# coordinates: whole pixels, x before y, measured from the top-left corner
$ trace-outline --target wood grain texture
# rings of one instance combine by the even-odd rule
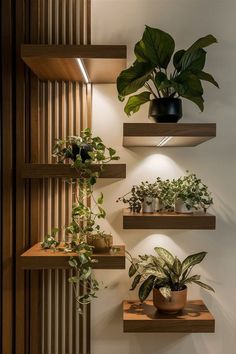
[[[215,137],[216,135],[216,124],[214,123],[145,123],[123,123],[123,146],[157,146],[164,137],[172,137],[163,147],[191,147],[196,146]]]
[[[215,216],[208,213],[200,212],[196,212],[192,214],[180,214],[172,212],[164,213],[135,213],[131,212],[127,209],[123,209],[123,228],[126,229],[197,229],[215,229]]]
[[[153,305],[153,301],[146,301],[142,304],[137,301],[123,301],[123,328],[124,332],[144,332],[149,333],[153,332],[166,333],[215,333],[215,321],[213,317],[202,300],[194,300],[192,301],[188,301],[185,309],[180,313],[173,315],[160,314]]]
[[[21,177],[24,178],[78,178],[79,175],[77,170],[73,168],[68,164],[23,164],[21,171]],[[126,178],[126,164],[108,164],[104,166],[104,170],[101,174],[100,178]],[[94,171],[98,171],[99,167],[94,164],[93,169]]]
[[[21,56],[24,61],[39,78],[40,80],[63,81],[77,81],[82,82],[84,81],[78,62],[78,57],[82,60],[88,74],[90,82],[97,83],[115,83],[118,75],[126,66],[126,46],[120,45],[38,45],[28,45],[30,44],[21,46]]]
[[[69,268],[68,261],[71,256],[76,256],[76,253],[72,253],[60,252],[59,251],[55,252],[51,250],[42,250],[40,243],[38,243],[32,247],[21,255],[21,268],[26,269],[65,269]],[[125,269],[125,248],[122,244],[117,246],[113,246],[117,248],[117,251],[112,251],[109,253],[98,253],[93,255],[92,258],[98,262],[93,263],[93,269]]]

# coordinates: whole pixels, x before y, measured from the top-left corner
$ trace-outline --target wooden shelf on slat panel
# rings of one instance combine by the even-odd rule
[[[73,81],[97,83],[114,83],[120,72],[125,69],[126,65],[127,50],[125,45],[36,45],[26,44],[21,46],[21,56],[24,61],[40,80],[47,81]]]
[[[69,268],[68,261],[71,256],[75,256],[76,258],[76,253],[68,253],[59,251],[47,250],[42,249],[40,243],[38,243],[32,247],[21,255],[20,258],[21,267],[24,269],[62,269]],[[103,253],[95,254],[91,257],[99,262],[91,263],[94,269],[125,269],[125,246],[118,246],[114,246],[114,251],[111,250],[110,253]]]
[[[216,135],[216,123],[144,123],[124,123],[123,128],[123,146],[129,147],[134,146],[145,146],[168,147],[191,147],[196,146],[215,137]]]
[[[126,229],[194,229],[211,229],[211,230],[215,229],[215,216],[207,213],[201,212],[197,212],[190,214],[181,214],[173,212],[159,213],[138,213],[130,212],[129,209],[123,209],[123,228]]]
[[[142,304],[137,301],[123,301],[123,326],[124,332],[143,332],[150,333],[154,332],[165,333],[215,333],[215,320],[205,305],[202,300],[195,300],[193,301],[188,301],[185,309],[180,313],[173,315],[160,314],[153,305],[153,301],[147,301]]]
[[[21,177],[24,178],[78,178],[79,174],[78,170],[72,167],[68,164],[32,164],[28,163],[23,165],[21,171]],[[106,164],[102,173],[101,174],[100,178],[126,178],[126,164]],[[92,165],[93,171],[99,171],[99,166],[97,165]]]

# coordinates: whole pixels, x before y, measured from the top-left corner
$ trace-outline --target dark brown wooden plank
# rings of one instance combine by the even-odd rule
[[[115,82],[118,75],[126,66],[126,46],[120,45],[114,46],[116,45],[29,45],[22,45],[21,50],[22,59],[41,80],[76,81],[84,82],[78,61],[78,58],[82,59],[84,65],[88,74],[90,82],[99,83],[111,83]]]
[[[171,333],[215,333],[215,320],[205,305],[202,300],[194,300],[192,301],[188,301],[185,309],[180,313],[173,315],[160,314],[153,305],[153,301],[146,301],[142,304],[137,301],[123,301],[123,328],[124,332],[135,332],[133,333],[141,332],[152,333],[150,332]]]
[[[21,171],[21,177],[24,178],[74,178],[78,177],[78,171],[72,167],[68,164],[23,164]],[[100,178],[126,178],[126,164],[106,164],[104,170],[102,173]],[[98,171],[99,166],[94,165],[93,167],[94,171]]]
[[[215,137],[216,135],[216,123],[161,123],[124,123],[123,128],[123,146],[148,146],[171,147],[196,146],[202,143]],[[163,146],[158,146],[164,137],[171,137]]]
[[[211,230],[215,229],[215,216],[208,213],[201,212],[197,212],[192,214],[180,214],[172,212],[164,213],[135,213],[131,212],[127,209],[123,209],[123,228],[126,229],[211,229]]]
[[[65,269],[69,268],[68,261],[71,256],[76,256],[76,253],[54,252],[51,250],[43,250],[40,245],[40,243],[38,243],[32,247],[21,255],[21,268],[26,269]],[[113,246],[120,249],[109,253],[101,253],[93,255],[93,259],[97,260],[99,262],[93,263],[93,269],[125,269],[125,246]]]

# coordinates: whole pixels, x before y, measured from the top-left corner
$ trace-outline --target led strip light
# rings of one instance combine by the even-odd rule
[[[164,145],[173,138],[170,136],[171,137],[166,137],[162,138],[158,145],[157,146],[159,147]]]
[[[77,61],[79,65],[82,75],[86,84],[88,84],[90,82],[89,77],[87,73],[86,69],[83,62],[80,58],[77,58]]]

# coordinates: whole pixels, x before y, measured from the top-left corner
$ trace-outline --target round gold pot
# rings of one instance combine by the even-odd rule
[[[171,297],[169,300],[163,297],[159,290],[154,288],[153,291],[153,302],[154,306],[158,309],[158,311],[169,314],[173,314],[177,313],[182,310],[186,306],[187,298],[187,286],[185,289],[178,291],[172,291],[171,293]]]
[[[108,234],[109,235],[88,235],[87,238],[87,243],[92,246],[94,247],[94,252],[97,253],[102,253],[109,252],[113,245],[113,239],[112,235]]]

